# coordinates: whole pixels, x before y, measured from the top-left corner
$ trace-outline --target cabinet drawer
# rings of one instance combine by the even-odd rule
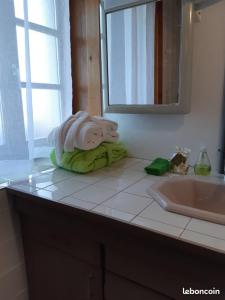
[[[22,217],[22,225],[23,235],[24,241],[37,241],[50,247],[56,248],[69,254],[77,258],[85,261],[93,265],[97,266],[101,265],[100,245],[93,241],[89,241],[88,237],[83,237],[73,230],[72,226],[54,224],[46,223],[37,219],[33,219],[28,217]]]
[[[167,300],[172,299],[156,292],[136,284],[130,281],[110,273],[111,272],[107,272],[106,274],[105,295],[105,299],[108,300],[122,300],[126,299],[133,300]]]
[[[181,251],[173,251],[169,247],[164,249],[160,248],[156,249],[154,246],[147,248],[143,248],[139,245],[133,245],[133,247],[128,247],[124,244],[119,247],[110,247],[106,249],[106,261],[105,265],[107,271],[114,274],[122,277],[148,288],[175,299],[185,299],[186,295],[182,295],[183,288],[204,289],[211,289],[214,287],[224,291],[224,284],[225,270],[224,265],[201,256],[189,256]]]

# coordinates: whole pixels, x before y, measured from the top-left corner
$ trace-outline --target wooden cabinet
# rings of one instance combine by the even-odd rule
[[[47,223],[35,218],[26,217],[21,215],[24,248],[28,281],[30,300],[99,300],[103,299],[103,269],[101,263],[101,249],[99,243],[91,242],[80,236],[74,230],[72,226],[65,226],[65,224]]]
[[[30,300],[119,300],[166,300],[171,299],[182,300],[188,297],[182,293],[182,288],[205,289],[210,289],[214,287],[221,290],[221,295],[217,299],[225,299],[224,281],[225,275],[225,255],[191,244],[187,243],[102,216],[76,208],[71,207],[58,203],[10,190],[9,195],[13,201],[15,207],[19,213],[22,227],[25,258],[27,271]]]
[[[126,299],[133,300],[167,300],[172,299],[150,289],[142,286],[134,282],[128,280],[117,275],[108,272],[106,273],[105,288],[105,299],[108,300],[122,300]]]
[[[29,284],[30,300],[61,300],[65,299],[72,300],[102,300],[102,270],[76,258],[58,249],[49,247],[38,242],[28,242],[25,251],[27,258],[27,269],[29,276]]]

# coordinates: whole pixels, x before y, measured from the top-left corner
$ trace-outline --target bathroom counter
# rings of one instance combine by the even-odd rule
[[[190,288],[210,290],[215,287],[222,294],[218,298],[224,299],[225,251],[224,226],[209,223],[165,211],[146,193],[146,189],[157,180],[162,180],[168,177],[157,177],[146,175],[143,170],[144,166],[150,162],[132,158],[127,158],[121,162],[97,172],[86,175],[79,175],[59,169],[51,169],[12,183],[7,189],[8,196],[20,217],[27,274],[29,286],[30,299],[54,300],[68,299],[131,300],[166,300],[173,299],[180,300],[187,299],[183,289]]]
[[[136,227],[143,228],[162,235],[204,247],[220,253],[225,253],[225,226],[204,221],[165,211],[146,193],[146,189],[156,181],[161,180],[173,175],[167,175],[163,177],[158,177],[147,175],[143,170],[145,166],[149,164],[149,161],[132,158],[128,158],[109,167],[86,175],[81,175],[73,173],[60,169],[50,169],[28,177],[22,180],[12,181],[9,187],[9,191],[18,191],[26,193],[84,211],[114,219]]]

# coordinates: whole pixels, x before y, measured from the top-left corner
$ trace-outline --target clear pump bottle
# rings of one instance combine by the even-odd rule
[[[211,172],[211,166],[209,158],[207,153],[207,149],[205,147],[201,147],[201,148],[198,159],[194,167],[195,176],[196,175],[205,176],[209,176]]]

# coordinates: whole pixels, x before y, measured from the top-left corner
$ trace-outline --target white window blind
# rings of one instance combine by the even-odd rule
[[[49,149],[47,142],[47,136],[51,129],[56,126],[72,112],[72,106],[70,44],[69,11],[69,0],[16,0],[10,1],[4,0],[0,0],[1,5],[0,14],[0,119],[0,159],[30,159],[48,155]]]

